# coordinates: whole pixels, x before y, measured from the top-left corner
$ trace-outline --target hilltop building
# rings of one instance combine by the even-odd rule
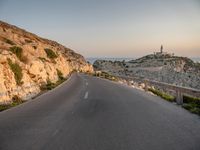
[[[163,55],[167,55],[174,56],[174,53],[172,53],[164,52],[164,48],[163,45],[161,45],[160,50],[159,52],[154,52],[154,55],[160,56]]]
[[[160,52],[161,53],[163,53],[163,45],[161,45]]]

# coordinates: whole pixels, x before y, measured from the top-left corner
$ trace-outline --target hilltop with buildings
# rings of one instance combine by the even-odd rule
[[[146,78],[152,80],[169,83],[181,86],[189,87],[193,88],[200,89],[200,64],[194,62],[190,59],[186,57],[180,57],[176,56],[172,53],[168,53],[163,50],[163,46],[162,45],[159,52],[155,52],[152,54],[147,55],[138,59],[129,61],[128,62],[124,61],[113,61],[99,60],[95,61],[93,65],[96,70],[99,70],[107,72],[116,75],[139,77],[141,77]]]

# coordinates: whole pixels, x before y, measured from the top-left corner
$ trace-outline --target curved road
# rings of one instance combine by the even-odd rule
[[[59,87],[23,104],[9,110],[4,111],[0,113],[0,150],[200,150],[200,121],[199,117],[188,112],[180,107],[149,94],[139,90],[131,88],[127,86],[101,79],[81,74],[74,74],[71,78]]]

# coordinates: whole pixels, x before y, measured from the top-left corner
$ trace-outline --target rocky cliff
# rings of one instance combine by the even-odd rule
[[[28,32],[15,26],[8,24],[4,22],[0,21],[0,103],[7,103],[11,102],[13,96],[17,95],[19,97],[23,99],[28,99],[33,96],[40,92],[40,86],[48,81],[55,82],[58,80],[60,74],[65,77],[71,72],[75,70],[83,72],[93,72],[93,67],[87,63],[83,56],[74,52],[74,51],[65,47],[54,41],[48,40],[40,37],[34,34]]]
[[[96,70],[100,70],[108,72],[115,75],[121,75],[137,77],[143,77],[152,80],[169,83],[181,86],[194,88],[199,89],[200,89],[200,64],[198,63],[194,63],[191,59],[184,57],[173,56],[173,55],[165,53],[166,54],[151,54],[138,59],[127,62],[123,61],[113,61],[97,60],[93,65]]]

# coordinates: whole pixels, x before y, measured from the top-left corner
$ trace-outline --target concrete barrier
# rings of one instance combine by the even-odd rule
[[[129,81],[133,81],[132,80],[137,82],[141,82],[145,84],[145,91],[148,91],[148,88],[152,86],[160,87],[161,89],[165,89],[165,91],[172,90],[170,91],[174,91],[176,99],[177,104],[178,104],[182,105],[183,103],[183,97],[184,95],[200,98],[200,90],[186,87],[179,86],[175,85],[162,82],[154,81],[146,79],[142,77],[138,77],[122,76],[116,76],[119,78],[124,79]]]

